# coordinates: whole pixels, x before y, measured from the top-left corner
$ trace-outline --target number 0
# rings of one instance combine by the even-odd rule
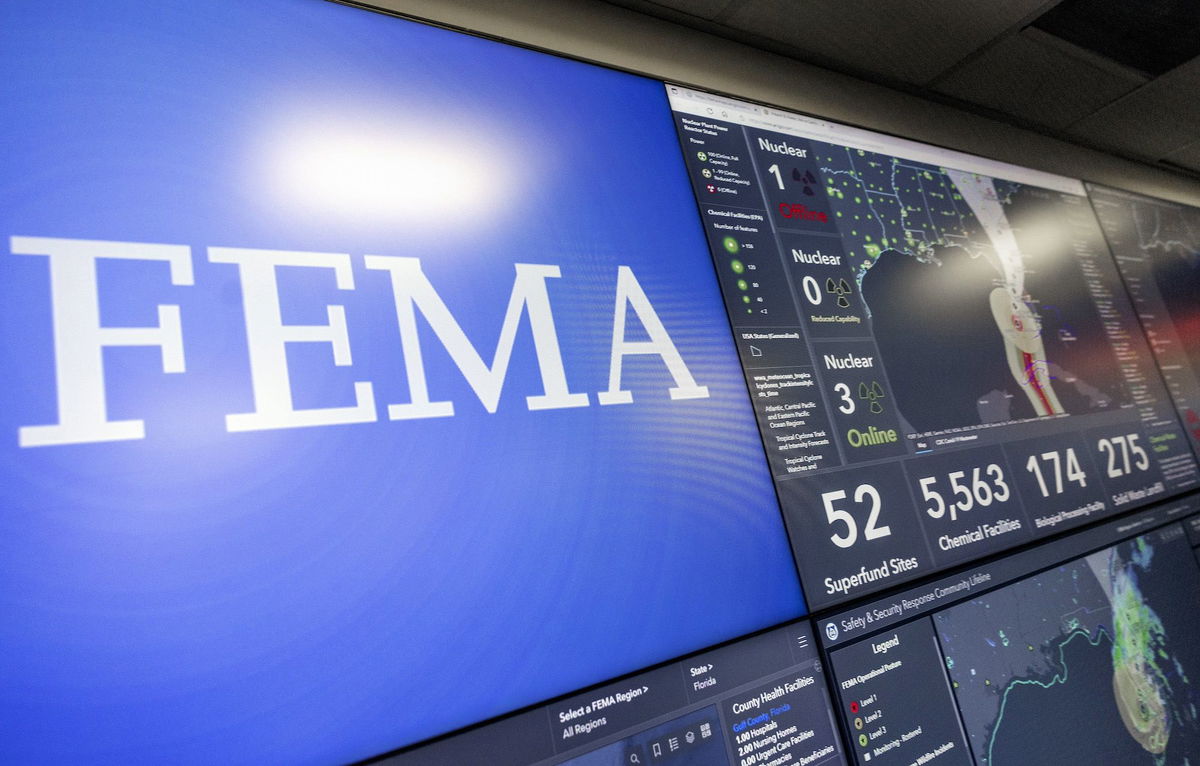
[[[822,300],[822,295],[818,281],[813,276],[809,275],[802,278],[802,289],[806,297],[811,304],[815,306],[820,304]]]

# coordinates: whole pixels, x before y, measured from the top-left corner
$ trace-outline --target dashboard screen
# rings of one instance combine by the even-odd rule
[[[346,762],[376,754],[798,617],[806,610],[661,82],[317,0],[213,0],[195,3],[0,3],[0,312],[0,552],[1,762]]]
[[[1110,547],[936,615],[935,622],[951,681],[977,763],[1060,763],[1069,757],[1092,763],[1182,763],[1200,758],[1200,721],[1195,704],[1200,701],[1190,679],[1200,668],[1200,652],[1190,638],[1199,627],[1194,604],[1200,602],[1200,578],[1181,528],[1177,527]],[[1107,733],[1102,736],[1061,737],[1062,730]]]
[[[614,682],[382,760],[390,766],[455,766],[479,763],[501,766],[778,766],[830,766],[847,763],[830,700],[825,670],[807,620],[762,633]]]
[[[1200,698],[1193,679],[1200,670],[1200,650],[1193,638],[1200,625],[1196,605],[1200,600],[1200,571],[1186,529],[1196,529],[1200,504],[1194,495],[1042,545],[823,619],[820,634],[829,652],[839,707],[857,763],[878,766],[930,761],[995,766],[1007,764],[1058,764],[1075,760],[1088,763],[1157,764],[1194,762],[1200,753]]]
[[[1089,195],[1161,369],[1163,377],[1195,449],[1200,450],[1200,209],[1120,190],[1088,184]]]
[[[1084,191],[1077,181],[668,84],[667,89],[809,603],[816,609],[1197,486],[1197,467]]]

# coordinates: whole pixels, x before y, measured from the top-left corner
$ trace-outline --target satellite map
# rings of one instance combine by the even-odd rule
[[[958,427],[1015,422],[1041,417],[1092,412],[1126,404],[1130,398],[1116,373],[1116,362],[1078,260],[1079,253],[1104,252],[1103,242],[1084,200],[1006,181],[861,150],[814,142],[822,178],[868,311],[880,352],[897,392],[898,405],[912,432],[932,433]],[[935,340],[914,345],[913,337]]]
[[[1173,526],[1082,558],[939,613],[934,618],[948,671],[976,759],[987,766],[1044,763],[1200,764],[1200,647],[1195,640],[1200,624],[1200,571],[1180,527]]]

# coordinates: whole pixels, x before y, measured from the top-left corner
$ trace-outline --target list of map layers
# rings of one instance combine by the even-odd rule
[[[709,204],[752,209],[762,212],[762,196],[754,180],[753,164],[748,156],[741,126],[677,113],[675,119],[694,191],[702,209]]]
[[[1149,256],[1134,248],[1132,254],[1116,248],[1121,247],[1118,240],[1113,244],[1121,274],[1127,287],[1166,386],[1193,443],[1200,449],[1200,385],[1191,367],[1182,341],[1172,321],[1167,307],[1156,289]],[[1097,207],[1103,214],[1104,208]]]
[[[715,120],[676,114],[676,121],[715,265],[773,475],[780,477],[817,471],[841,463],[826,403],[797,314],[787,271],[784,267],[742,127]]]
[[[1146,337],[1139,326],[1135,308],[1128,302],[1116,267],[1107,255],[1098,255],[1104,244],[1093,218],[1083,212],[1077,212],[1067,220],[1081,219],[1075,224],[1080,231],[1076,239],[1075,253],[1087,286],[1103,322],[1106,334],[1117,358],[1120,372],[1147,431],[1154,459],[1162,467],[1167,487],[1177,491],[1191,488],[1200,483],[1200,473],[1187,446],[1187,439],[1175,416],[1174,408],[1162,386]]]
[[[1194,447],[1200,452],[1200,382],[1188,356],[1187,349],[1172,319],[1170,309],[1160,292],[1154,267],[1156,258],[1179,258],[1200,247],[1183,217],[1179,206],[1090,186],[1091,201],[1143,328],[1152,353],[1158,363],[1166,387]]]
[[[798,328],[738,328],[735,333],[753,404],[773,474],[778,477],[807,474],[841,464],[829,417],[805,343]]]
[[[731,321],[735,327],[750,325],[756,326],[795,327],[798,321],[763,198],[746,145],[743,129],[736,125],[677,114],[676,118],[688,168]]]
[[[831,658],[839,702],[839,710],[852,741],[852,751],[858,764],[909,766],[973,764],[966,738],[957,713],[932,626],[927,617],[833,652]],[[830,621],[824,628],[836,632],[836,624]]]
[[[729,316],[735,327],[755,326],[768,327],[795,327],[798,321],[784,271],[763,211],[706,204],[702,212],[711,251]]]

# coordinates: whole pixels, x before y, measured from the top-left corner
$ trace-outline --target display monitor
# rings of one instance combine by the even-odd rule
[[[453,766],[481,763],[497,766],[768,766],[831,766],[848,763],[830,701],[824,666],[808,621],[801,621],[684,658],[483,726],[379,760],[388,766]]]
[[[666,86],[808,600],[815,609],[828,606],[1197,486],[1198,470],[1081,182],[684,87]]]
[[[899,593],[823,619],[818,626],[835,680],[840,715],[851,738],[851,751],[857,763],[884,766],[927,762],[973,766],[1016,764],[1109,763],[1158,765],[1194,762],[1200,755],[1200,695],[1193,680],[1200,671],[1200,648],[1193,639],[1200,628],[1200,572],[1187,531],[1200,528],[1200,498],[1193,495]]]
[[[10,0],[0,12],[0,363],[6,387],[0,414],[0,707],[0,762],[333,763],[365,758],[801,616],[806,609],[661,82],[320,0],[218,0],[178,3]]]
[[[1089,196],[1126,284],[1166,383],[1195,449],[1200,450],[1200,208],[1101,186],[1088,184]]]

